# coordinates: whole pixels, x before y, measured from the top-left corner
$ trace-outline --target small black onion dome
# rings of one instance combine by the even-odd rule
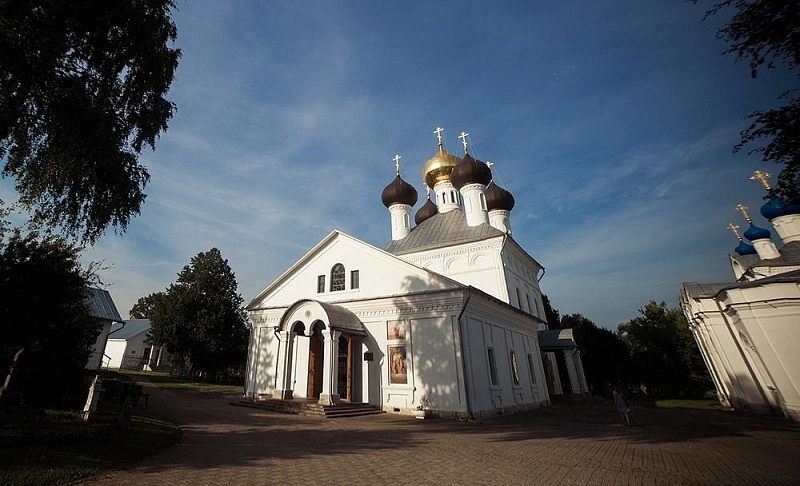
[[[484,193],[488,210],[490,211],[495,210],[504,210],[511,211],[515,204],[515,200],[512,194],[508,191],[500,187],[493,181]]]
[[[486,164],[473,158],[467,152],[460,163],[456,165],[451,174],[451,181],[454,187],[458,190],[467,185],[473,183],[479,183],[487,186],[492,179],[491,170]]]
[[[417,200],[417,191],[409,184],[402,179],[398,173],[396,178],[388,185],[384,189],[381,196],[383,204],[388,208],[393,205],[398,204],[406,204],[413,207]]]
[[[419,209],[415,215],[415,224],[418,225],[438,213],[438,208],[431,200],[429,196],[426,203]]]

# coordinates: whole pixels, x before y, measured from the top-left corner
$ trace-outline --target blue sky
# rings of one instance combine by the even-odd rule
[[[179,109],[154,151],[141,154],[152,177],[143,211],[124,235],[108,234],[86,253],[85,260],[103,260],[113,267],[101,274],[124,317],[138,298],[166,287],[194,254],[217,246],[229,261],[247,302],[334,228],[380,247],[390,239],[389,215],[379,200],[382,188],[394,177],[393,155],[400,153],[403,177],[416,186],[424,203],[421,167],[435,151],[434,127],[444,127],[446,148],[458,154],[457,133],[469,131],[475,156],[495,162],[493,172],[518,201],[511,218],[515,239],[547,268],[540,286],[562,313],[579,312],[609,328],[637,315],[637,309],[652,299],[676,305],[682,281],[731,281],[727,255],[737,244],[725,227],[730,220],[743,225],[734,205],[760,206],[763,189],[747,178],[756,168],[778,171],[747,155],[730,153],[750,110],[769,107],[792,79],[772,72],[751,80],[748,67],[720,54],[726,46],[713,35],[720,19],[702,20],[704,8],[684,1],[394,2],[224,2],[195,0],[181,3],[175,17],[183,56],[169,97]],[[0,185],[2,199],[13,200],[10,180]]]

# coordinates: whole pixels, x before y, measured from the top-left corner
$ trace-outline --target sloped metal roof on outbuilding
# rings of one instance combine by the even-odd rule
[[[555,350],[572,349],[578,347],[573,336],[573,331],[570,327],[563,329],[558,329],[539,331],[538,334],[539,345],[542,350],[547,351]]]
[[[118,322],[122,321],[121,317],[108,291],[89,287],[87,290],[87,301],[90,311],[90,316],[100,319]]]
[[[124,323],[116,323],[112,325],[109,335],[109,339],[128,339],[150,329],[150,319],[135,319],[133,320],[125,320]]]

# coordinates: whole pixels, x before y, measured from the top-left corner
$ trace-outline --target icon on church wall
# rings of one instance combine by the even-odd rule
[[[402,340],[406,339],[406,325],[405,321],[400,320],[396,321],[387,321],[387,340]]]
[[[393,346],[389,347],[390,367],[390,384],[407,384],[407,374],[406,351],[406,346]]]

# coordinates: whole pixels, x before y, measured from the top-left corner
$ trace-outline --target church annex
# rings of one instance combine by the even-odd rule
[[[252,324],[245,389],[248,398],[312,399],[322,404],[367,403],[391,412],[406,413],[423,408],[444,417],[476,417],[514,412],[548,405],[552,394],[588,392],[578,349],[568,333],[547,330],[539,284],[545,269],[512,238],[509,217],[515,203],[512,194],[492,182],[491,167],[469,155],[467,135],[462,132],[463,158],[444,151],[440,129],[436,129],[439,151],[424,165],[423,174],[428,196],[411,223],[411,213],[418,197],[415,188],[400,177],[399,155],[395,157],[396,177],[382,192],[382,201],[390,213],[392,241],[379,248],[334,230],[258,295],[247,306]]]
[[[721,404],[732,409],[781,415],[800,422],[800,285],[800,208],[773,196],[760,209],[760,214],[772,224],[782,243],[780,251],[773,242],[770,231],[755,225],[745,205],[737,205],[749,227],[743,234],[752,244],[743,241],[737,225],[730,223],[728,227],[735,235],[740,245],[728,256],[736,281],[725,283],[684,283],[681,298],[682,307],[716,387]],[[757,170],[751,179],[759,179],[768,191],[772,189],[767,181],[769,174]]]

